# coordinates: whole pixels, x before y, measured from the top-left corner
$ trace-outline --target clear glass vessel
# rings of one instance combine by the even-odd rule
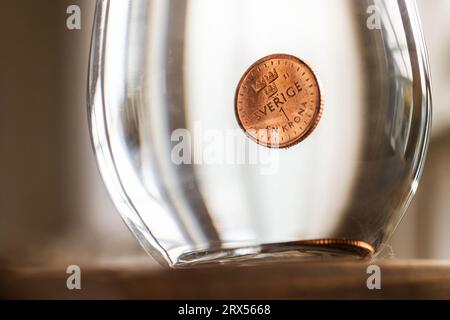
[[[372,256],[389,237],[401,219],[416,189],[422,170],[430,131],[431,111],[430,78],[426,50],[414,1],[399,0],[98,0],[92,40],[89,87],[89,117],[92,142],[102,176],[114,202],[128,226],[147,252],[163,264],[178,267],[217,262],[237,261],[241,263],[279,259],[298,259]],[[236,119],[235,100],[236,88],[244,72],[259,58],[278,53],[289,54],[307,62],[319,79],[323,103],[323,115],[313,133],[301,142],[288,148],[271,148],[258,144],[247,136]]]

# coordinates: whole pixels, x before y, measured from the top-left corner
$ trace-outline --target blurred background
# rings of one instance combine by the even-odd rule
[[[89,140],[86,107],[87,68],[91,30],[95,4],[94,0],[3,0],[0,5],[0,29],[2,46],[0,67],[0,264],[19,265],[51,265],[119,263],[138,259],[156,266],[155,262],[145,255],[114,208],[99,175]],[[447,230],[450,221],[450,0],[417,0],[429,51],[433,84],[433,132],[424,174],[416,196],[402,223],[384,251],[385,256],[396,258],[450,259],[450,234]],[[78,5],[81,9],[81,30],[67,30],[66,24],[68,5]]]

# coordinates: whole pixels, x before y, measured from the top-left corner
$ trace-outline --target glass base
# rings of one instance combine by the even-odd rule
[[[225,248],[202,250],[194,251],[182,254],[178,258],[177,262],[172,266],[176,268],[184,268],[193,266],[218,264],[245,265],[252,265],[277,261],[310,261],[323,260],[331,258],[350,259],[366,259],[372,257],[375,251],[372,245],[362,241],[342,239],[318,239],[316,240],[307,240],[291,242],[242,247],[236,248]]]

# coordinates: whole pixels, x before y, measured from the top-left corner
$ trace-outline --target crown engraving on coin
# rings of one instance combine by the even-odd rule
[[[272,148],[285,148],[293,146],[306,138],[315,128],[320,120],[322,113],[322,97],[319,82],[313,70],[303,61],[291,55],[283,54],[274,54],[263,58],[254,63],[243,75],[236,90],[235,105],[236,118],[240,126],[249,138],[261,145]]]

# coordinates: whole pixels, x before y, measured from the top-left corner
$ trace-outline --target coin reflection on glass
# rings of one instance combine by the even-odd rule
[[[236,91],[235,104],[236,117],[240,126],[249,138],[261,145],[272,148],[285,148],[293,146],[306,138],[315,129],[322,115],[322,99],[318,79],[312,70],[306,63],[291,55],[283,54],[275,54],[263,58],[254,63],[244,74],[239,83]]]

